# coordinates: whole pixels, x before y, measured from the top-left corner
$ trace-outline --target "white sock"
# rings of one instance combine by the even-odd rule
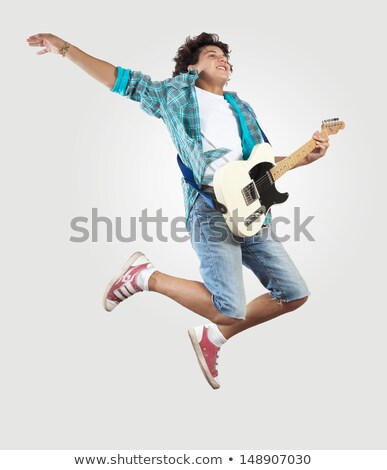
[[[151,276],[157,269],[153,267],[145,269],[144,269],[139,272],[136,280],[138,287],[144,291],[149,291],[148,283]]]
[[[208,338],[215,346],[220,347],[227,341],[222,334],[219,329],[217,325],[213,324],[208,324],[210,325],[204,325],[209,328],[208,329]]]

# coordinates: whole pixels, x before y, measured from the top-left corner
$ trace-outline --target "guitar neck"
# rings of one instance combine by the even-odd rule
[[[305,144],[290,155],[282,160],[269,171],[274,182],[283,175],[289,170],[296,166],[299,162],[303,160],[306,156],[316,148],[316,141],[312,139]],[[329,135],[334,134],[345,128],[345,123],[337,118],[324,120],[321,128],[320,137],[325,137],[326,139]]]
[[[274,181],[275,181],[282,176],[289,170],[295,166],[301,161],[311,152],[316,148],[316,144],[314,139],[312,139],[309,141],[287,157],[282,160],[273,167],[270,171],[272,177]]]

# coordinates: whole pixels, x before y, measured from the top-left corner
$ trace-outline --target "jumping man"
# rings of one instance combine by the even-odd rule
[[[175,67],[172,78],[157,82],[141,72],[119,67],[93,57],[73,45],[51,34],[36,34],[27,39],[30,46],[41,47],[37,54],[53,53],[63,55],[112,91],[140,103],[140,107],[150,115],[164,120],[182,164],[193,177],[193,183],[182,180],[187,226],[192,245],[200,261],[201,282],[174,277],[157,269],[142,252],[135,252],[122,269],[107,286],[103,301],[106,310],[111,311],[123,301],[136,293],[144,291],[158,292],[207,319],[210,323],[188,330],[189,336],[204,376],[213,388],[219,388],[217,361],[221,346],[233,336],[247,329],[296,309],[305,303],[309,295],[308,287],[282,245],[272,234],[269,213],[257,235],[241,238],[232,234],[221,213],[207,201],[215,199],[213,181],[215,170],[229,162],[249,158],[252,144],[268,142],[252,108],[235,93],[224,91],[232,72],[229,46],[221,41],[216,34],[203,33],[195,37],[188,37],[175,56]],[[246,304],[242,272],[242,264],[251,270],[268,291]],[[316,131],[313,135],[317,147],[296,166],[312,163],[326,154],[330,142]],[[213,236],[221,230],[226,236],[219,240]],[[276,163],[286,157],[275,157]]]

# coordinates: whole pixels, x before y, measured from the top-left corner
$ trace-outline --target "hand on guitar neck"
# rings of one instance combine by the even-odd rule
[[[318,131],[313,134],[312,138],[315,142],[316,146],[314,150],[309,153],[305,158],[296,164],[293,168],[295,168],[312,163],[319,159],[325,155],[328,149],[330,144],[329,139],[327,132],[323,130],[322,132]],[[275,163],[278,163],[288,157],[284,156],[275,156]]]

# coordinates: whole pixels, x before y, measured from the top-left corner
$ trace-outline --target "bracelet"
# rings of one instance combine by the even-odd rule
[[[62,56],[64,58],[70,46],[70,43],[66,42],[65,42],[61,49],[59,49],[59,52]]]

